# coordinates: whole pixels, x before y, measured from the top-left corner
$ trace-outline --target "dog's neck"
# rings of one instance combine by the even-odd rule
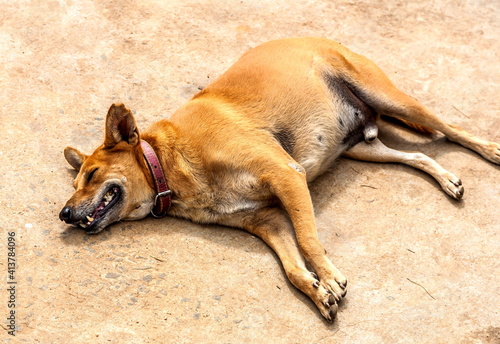
[[[168,186],[166,177],[163,171],[162,165],[159,160],[157,155],[154,150],[147,141],[141,139],[141,146],[143,150],[144,156],[152,176],[155,186],[156,194],[153,207],[150,214],[157,218],[160,218],[165,216],[170,208],[171,204],[171,191]]]
[[[141,135],[141,139],[147,142],[154,150],[161,164],[169,187],[172,192],[173,203],[175,203],[176,196],[180,196],[179,192],[187,190],[194,191],[200,186],[200,179],[205,178],[196,171],[201,171],[199,158],[195,155],[188,142],[178,135],[178,132],[174,125],[168,120],[162,120],[155,123]],[[148,173],[148,179],[153,188],[155,185],[150,173]]]

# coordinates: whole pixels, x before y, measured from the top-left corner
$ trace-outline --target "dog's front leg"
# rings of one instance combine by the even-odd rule
[[[306,268],[306,263],[297,245],[293,227],[289,217],[285,211],[276,207],[267,207],[248,214],[230,217],[224,224],[230,226],[242,228],[255,235],[261,238],[269,247],[273,249],[280,259],[287,276],[291,283],[300,290],[311,298],[318,308],[323,316],[329,321],[333,321],[338,310],[337,300],[326,286],[318,280],[318,276]]]
[[[313,208],[305,173],[302,168],[297,163],[293,162],[285,165],[278,166],[274,166],[271,173],[263,176],[263,181],[269,186],[271,190],[279,199],[283,205],[291,220],[299,247],[306,260],[310,263],[319,277],[320,284],[332,293],[332,294],[338,302],[346,293],[347,280],[333,264],[327,256],[324,249],[318,239],[316,228]]]

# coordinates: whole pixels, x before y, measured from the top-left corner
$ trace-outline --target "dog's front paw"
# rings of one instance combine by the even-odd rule
[[[320,274],[319,279],[320,285],[324,286],[334,298],[336,302],[340,301],[346,295],[347,291],[347,279],[343,276],[341,272],[332,265],[329,270],[325,273]]]
[[[340,274],[341,275],[336,278],[332,279],[323,280],[319,283],[322,283],[331,294],[338,303],[346,294],[347,292],[347,279]]]
[[[325,296],[324,300],[321,306],[319,306],[319,309],[321,313],[326,320],[330,322],[333,322],[336,317],[338,310],[338,305],[333,296],[334,295],[328,294],[329,295]]]
[[[331,280],[328,284],[325,280],[321,280],[314,272],[299,273],[300,281],[297,280],[296,286],[309,296],[316,305],[323,317],[329,322],[333,322],[336,316],[338,309],[338,303],[345,294],[347,280],[338,272],[337,278],[343,283],[334,282]],[[334,285],[338,286],[330,286],[330,284]]]
[[[333,322],[336,316],[338,309],[338,300],[326,286],[317,279],[312,285],[314,290],[312,293],[311,298],[315,303],[323,317],[329,322]]]

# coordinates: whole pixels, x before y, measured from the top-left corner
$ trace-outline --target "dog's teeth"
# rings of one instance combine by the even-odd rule
[[[86,218],[89,222],[93,222],[94,220],[91,216],[87,216]]]
[[[106,207],[109,203],[109,201],[105,201],[104,204]]]
[[[105,201],[110,202],[112,200],[113,196],[114,195],[110,192],[107,192],[103,198]]]

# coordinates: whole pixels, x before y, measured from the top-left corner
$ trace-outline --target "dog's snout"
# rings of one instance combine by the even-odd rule
[[[72,217],[72,210],[70,207],[66,206],[60,211],[59,217],[61,221],[70,222],[70,221]]]

